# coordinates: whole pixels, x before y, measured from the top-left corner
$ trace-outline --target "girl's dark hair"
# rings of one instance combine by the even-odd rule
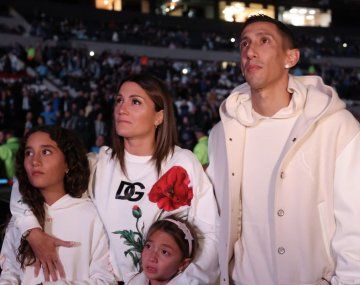
[[[121,83],[119,89],[126,82],[133,82],[139,85],[147,94],[154,103],[156,112],[163,110],[163,120],[162,124],[158,125],[155,132],[155,143],[154,152],[151,159],[155,162],[158,175],[160,174],[161,168],[161,164],[168,155],[173,153],[175,145],[177,142],[177,133],[173,105],[170,93],[163,81],[149,74],[143,73],[142,74],[132,75],[124,79]],[[124,147],[124,138],[120,136],[116,133],[115,121],[112,125],[112,159],[116,156],[120,163],[122,171],[126,174],[127,172],[124,158],[125,152]]]
[[[50,137],[57,145],[64,155],[69,170],[64,179],[65,192],[73,197],[80,198],[87,189],[89,181],[90,172],[86,149],[84,148],[83,144],[79,139],[72,131],[56,126],[39,126],[30,130],[22,139],[16,158],[16,174],[19,184],[19,190],[22,196],[22,202],[27,204],[37,219],[42,228],[44,228],[45,220],[44,198],[39,189],[32,186],[29,180],[24,166],[25,150],[26,144],[30,136],[37,132],[47,133]],[[35,262],[35,256],[29,244],[23,237],[18,250],[17,258],[22,268]]]
[[[182,259],[189,258],[193,260],[196,255],[198,248],[198,238],[196,232],[195,227],[188,222],[174,215],[170,215],[163,219],[157,221],[151,225],[146,236],[146,241],[150,238],[152,234],[160,230],[168,234],[173,237],[176,243],[180,248],[183,255]],[[192,243],[192,250],[190,255],[189,253],[189,245],[188,240],[185,239],[185,235],[183,231],[174,223],[165,219],[171,219],[183,223],[189,229],[191,234],[193,238]]]

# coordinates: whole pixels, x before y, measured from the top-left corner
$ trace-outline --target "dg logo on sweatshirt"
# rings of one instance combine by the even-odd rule
[[[121,181],[121,182],[116,193],[115,198],[116,199],[126,200],[134,202],[138,201],[143,197],[144,193],[143,189],[145,189],[145,187],[142,183],[138,182],[132,183],[124,181]]]

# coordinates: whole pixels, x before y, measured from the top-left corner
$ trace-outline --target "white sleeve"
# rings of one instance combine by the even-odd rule
[[[19,187],[18,182],[15,178],[11,193],[10,205],[10,209],[12,214],[15,219],[15,223],[16,227],[20,230],[21,235],[27,231],[28,230],[34,228],[41,228],[41,227],[37,219],[27,204],[22,202],[22,197],[19,191]]]
[[[336,230],[332,242],[332,248],[335,260],[335,275],[330,282],[335,285],[346,284],[360,284],[360,193],[360,132],[356,137],[348,144],[337,159],[334,180],[334,208],[336,224]]]
[[[111,285],[117,285],[118,283],[114,281],[115,282],[107,282],[105,281],[103,282],[99,280],[77,280],[73,281],[65,280],[59,280],[57,281],[53,281],[43,282],[40,284],[47,285],[101,285],[99,284],[104,285],[106,284]]]
[[[93,235],[93,239],[92,243],[93,247],[92,257],[92,261],[90,265],[90,279],[94,280],[98,280],[96,284],[116,284],[115,279],[113,272],[113,268],[110,262],[109,249],[109,242],[102,222],[101,221],[99,216],[97,216],[94,228]]]
[[[90,152],[90,153],[87,154],[88,162],[89,160],[90,173],[90,177],[89,182],[88,191],[87,191],[89,195],[92,200],[95,200],[94,189],[95,182],[96,176],[96,169],[98,158],[98,154]]]
[[[170,281],[168,284],[175,285],[181,285],[214,284],[219,274],[219,268],[217,246],[216,230],[218,219],[218,213],[212,186],[203,169],[200,163],[194,158],[194,165],[193,172],[191,176],[193,186],[193,190],[196,195],[196,199],[193,199],[189,214],[189,222],[195,225],[195,226],[200,233],[199,239],[199,248],[196,256],[192,263],[187,267],[185,271]]]
[[[221,211],[224,206],[224,202],[227,202],[228,198],[228,191],[225,190],[228,189],[227,180],[228,173],[226,148],[225,141],[225,136],[223,126],[221,122],[214,126],[210,133],[209,138],[208,146],[209,160],[209,164],[206,170],[206,172],[214,188],[215,198],[217,202],[219,214],[222,215]]]
[[[0,277],[0,285],[17,285],[21,283],[21,278],[20,274],[21,270],[20,265],[16,259],[16,253],[18,248],[19,238],[19,233],[16,228],[14,222],[14,218],[12,218],[7,228],[1,251],[0,258],[0,266],[2,270]]]

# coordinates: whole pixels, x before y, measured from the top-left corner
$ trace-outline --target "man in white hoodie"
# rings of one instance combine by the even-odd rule
[[[209,141],[209,154],[210,164],[207,171],[214,185],[221,216],[219,231],[219,251],[221,275],[221,284],[271,285],[330,284],[360,284],[360,125],[345,108],[345,104],[340,100],[335,90],[324,84],[321,78],[316,76],[295,77],[289,74],[289,69],[297,64],[300,56],[299,51],[295,46],[292,33],[283,23],[263,15],[249,17],[245,24],[240,37],[241,69],[247,83],[237,87],[223,103],[220,108],[221,120],[212,130]]]

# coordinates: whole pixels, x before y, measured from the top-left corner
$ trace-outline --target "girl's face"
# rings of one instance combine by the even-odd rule
[[[184,260],[181,250],[177,244],[172,236],[162,230],[158,230],[151,235],[146,242],[143,250],[141,259],[143,271],[149,280],[152,281],[151,284],[166,284],[171,278],[177,274],[177,272],[182,271],[186,268],[190,261],[188,258]]]
[[[44,193],[65,193],[64,186],[64,177],[68,167],[63,152],[58,148],[57,143],[50,138],[49,134],[42,132],[36,132],[30,135],[26,143],[24,158],[24,166],[30,183]]]
[[[115,100],[114,116],[115,120],[116,133],[126,139],[148,139],[155,140],[155,134],[156,126],[162,123],[163,117],[163,111],[156,112],[154,103],[142,87],[136,83],[132,82],[125,82],[120,88],[119,92]]]

